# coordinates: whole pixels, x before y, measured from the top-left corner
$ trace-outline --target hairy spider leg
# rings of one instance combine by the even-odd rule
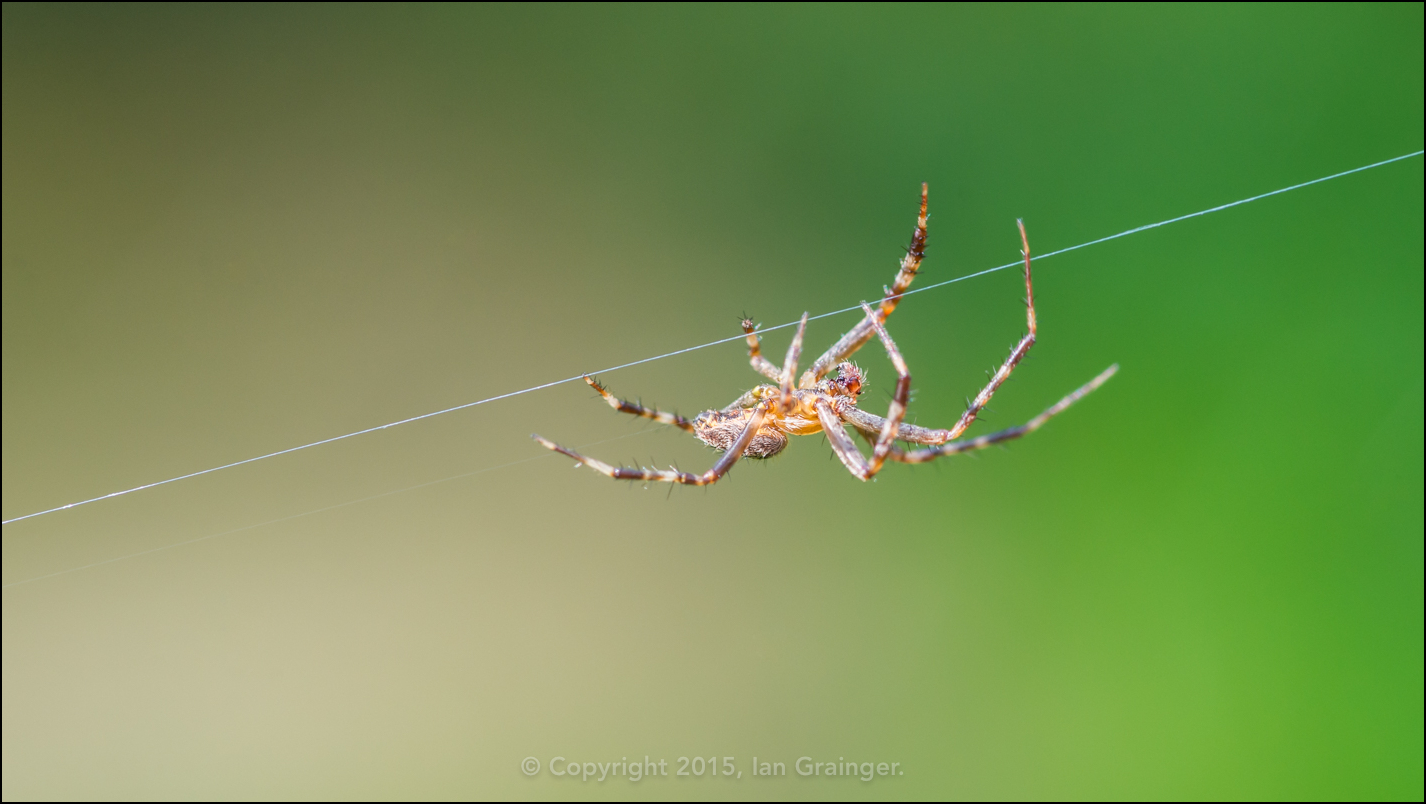
[[[925,449],[907,450],[893,446],[888,456],[893,460],[906,463],[923,463],[942,456],[948,456],[985,448],[989,446],[1022,437],[1038,429],[1047,421],[1099,387],[1117,372],[1119,366],[1115,364],[1025,424],[989,434]]]
[[[658,481],[700,486],[712,484],[725,475],[741,456],[763,423],[769,403],[762,403],[757,406],[740,436],[707,472],[700,474],[691,474],[674,469],[664,470],[616,467],[598,460],[586,457],[535,434],[532,438],[548,449],[561,453],[614,479]]]
[[[971,425],[999,387],[1008,377],[1036,341],[1036,316],[1031,277],[1031,259],[1025,227],[1022,220],[1016,220],[1022,239],[1024,262],[1024,277],[1026,289],[1027,323],[1028,332],[1017,344],[1003,364],[972,402],[958,421],[950,430],[945,441],[957,438]]]
[[[896,308],[902,297],[914,280],[924,256],[927,234],[927,204],[928,190],[927,183],[922,183],[920,209],[911,244],[896,276],[893,286],[884,290],[883,298],[879,306],[879,318],[883,323]],[[861,321],[845,334],[801,376],[799,387],[804,389],[811,388],[838,364],[853,354],[871,338],[876,330],[870,316]]]
[[[898,374],[897,386],[886,418],[873,447],[872,457],[869,461],[862,456],[843,428],[843,420],[829,402],[819,398],[816,404],[818,417],[836,454],[849,471],[862,480],[867,480],[879,471],[894,447],[909,398],[911,378],[905,361],[884,327],[870,307],[863,301],[863,307],[882,342]]]
[[[1027,322],[1028,332],[1016,345],[1009,356],[951,429],[935,429],[906,424],[901,425],[899,439],[906,442],[931,445],[940,445],[959,437],[972,423],[1036,341],[1037,335],[1037,323],[1033,297],[1029,245],[1023,221],[1017,221],[1021,235],[1025,262],[1024,275],[1026,288]],[[842,411],[842,417],[869,438],[881,431],[886,419],[852,407]]]
[[[797,331],[788,349],[780,379],[781,403],[781,411],[785,414],[790,414],[793,409],[793,394],[797,363],[801,352],[805,330],[808,319],[808,313],[804,312]]]
[[[856,428],[870,443],[874,443],[887,422],[886,418],[849,405],[839,411],[842,419]],[[903,421],[900,425],[897,440],[917,444],[938,445],[946,442],[949,431],[918,426]]]
[[[741,326],[746,336],[749,349],[749,355],[750,363],[755,371],[774,381],[780,381],[783,371],[762,356],[760,348],[760,338],[756,332],[753,320],[745,317],[741,322]]]
[[[645,407],[616,398],[611,394],[591,376],[585,375],[584,380],[601,395],[608,404],[618,411],[647,418],[678,427],[691,433],[695,431],[691,421],[684,418],[675,413],[670,413]]]

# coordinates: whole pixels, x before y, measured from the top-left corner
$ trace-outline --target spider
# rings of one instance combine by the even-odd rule
[[[911,242],[892,287],[886,289],[877,310],[862,302],[865,317],[820,356],[793,386],[807,320],[804,312],[781,369],[764,357],[752,319],[740,322],[747,340],[752,368],[777,384],[758,385],[723,409],[706,411],[691,419],[618,399],[588,374],[583,378],[616,410],[679,427],[724,454],[702,475],[673,469],[620,468],[582,455],[537,435],[532,437],[542,445],[615,479],[659,481],[699,486],[715,483],[741,458],[770,458],[785,449],[789,436],[825,432],[836,455],[853,475],[864,481],[874,477],[888,459],[906,463],[920,463],[983,448],[1027,435],[1108,380],[1119,369],[1116,363],[1024,425],[958,441],[1036,341],[1037,333],[1028,241],[1023,221],[1017,221],[1023,245],[1028,331],[951,429],[932,429],[904,423],[911,381],[906,363],[883,325],[913,281],[924,255],[927,232],[927,184],[922,184],[919,216]],[[857,408],[856,403],[864,388],[865,374],[847,359],[875,335],[880,339],[898,375],[895,393],[885,418]],[[843,428],[849,424],[872,444],[872,456],[864,457]],[[897,441],[926,446],[912,450],[897,446]],[[835,366],[836,377],[827,377]]]

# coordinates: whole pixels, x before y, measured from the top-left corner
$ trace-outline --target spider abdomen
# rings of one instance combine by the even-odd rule
[[[693,423],[695,435],[703,442],[721,451],[726,451],[736,442],[754,413],[752,408],[728,411],[714,410],[706,411],[698,416]],[[754,458],[768,458],[782,451],[787,445],[787,436],[765,424],[758,430],[742,453],[743,457]]]

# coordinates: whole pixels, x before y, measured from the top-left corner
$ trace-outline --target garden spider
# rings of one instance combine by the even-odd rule
[[[676,426],[724,453],[706,473],[694,474],[681,471],[617,467],[579,454],[538,435],[532,437],[542,445],[615,479],[659,481],[701,486],[717,482],[740,457],[769,458],[785,448],[789,435],[808,435],[825,432],[837,456],[852,474],[864,481],[874,476],[888,460],[919,463],[986,447],[1026,435],[1107,381],[1117,370],[1117,363],[1025,424],[978,437],[957,441],[1036,341],[1036,316],[1033,299],[1029,245],[1023,222],[1018,221],[1023,246],[1028,332],[951,429],[932,429],[903,423],[910,390],[910,375],[904,360],[883,325],[913,281],[925,252],[927,217],[927,185],[923,182],[918,222],[893,286],[885,289],[878,310],[862,302],[865,317],[823,354],[793,385],[808,315],[804,313],[781,370],[761,355],[759,337],[750,318],[742,321],[753,369],[777,383],[757,386],[723,409],[705,411],[692,420],[618,399],[587,374],[584,378],[614,409]],[[859,409],[855,403],[863,389],[864,373],[847,359],[875,334],[879,337],[899,377],[886,418]],[[873,444],[871,459],[864,458],[843,428],[850,424]],[[927,447],[909,450],[896,445],[897,440]],[[826,378],[834,366],[838,376]]]

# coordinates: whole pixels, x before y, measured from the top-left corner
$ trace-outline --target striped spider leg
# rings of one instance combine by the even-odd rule
[[[978,437],[955,441],[923,449],[907,450],[894,446],[888,456],[893,460],[906,463],[922,463],[944,456],[949,456],[980,449],[1022,437],[1036,430],[1051,418],[1099,387],[1117,372],[1119,365],[1113,364],[1090,381],[1062,399],[1025,424]]]
[[[640,467],[632,468],[617,467],[582,455],[537,435],[532,436],[536,441],[546,448],[568,456],[578,462],[615,479],[659,481],[698,486],[710,485],[725,475],[750,446],[759,433],[771,402],[760,402],[753,408],[746,411],[746,422],[738,436],[709,470],[701,474],[686,473],[675,468],[660,470]],[[616,409],[626,412],[633,412],[617,405]]]
[[[892,286],[884,289],[884,294],[878,310],[880,322],[884,323],[897,306],[917,274],[925,253],[927,234],[927,213],[928,185],[923,182],[919,212],[911,243],[901,264]],[[806,389],[814,387],[829,372],[861,348],[875,333],[875,325],[870,316],[860,321],[812,364],[800,380],[799,387]]]
[[[630,402],[616,398],[591,376],[585,375],[584,380],[599,393],[602,398],[612,407],[618,411],[650,419],[678,427],[691,433],[695,431],[692,422],[677,414],[644,407],[640,404]]]
[[[880,317],[882,323],[894,311],[917,274],[924,256],[927,237],[927,215],[928,185],[922,182],[919,212],[911,243],[891,287],[885,288],[883,298],[879,305]],[[801,377],[797,387],[801,389],[811,389],[834,368],[847,359],[869,340],[876,331],[869,319],[863,319],[820,356]],[[744,318],[741,325],[747,339],[750,363],[757,372],[774,381],[782,381],[782,370],[762,356],[759,339],[752,319]]]
[[[880,338],[898,374],[896,389],[886,417],[873,444],[873,453],[870,462],[863,457],[843,428],[843,422],[846,418],[844,411],[855,409],[855,401],[846,397],[819,397],[815,403],[818,417],[836,455],[853,475],[864,481],[872,477],[880,470],[893,447],[904,417],[909,396],[911,379],[906,363],[875,312],[863,301],[862,306],[876,333]]]
[[[974,438],[948,442],[947,434],[951,431],[927,428],[904,423],[900,423],[897,440],[913,444],[931,445],[928,449],[909,450],[893,445],[887,456],[892,460],[905,463],[922,463],[939,457],[963,453],[1022,437],[1038,429],[1048,420],[1102,385],[1118,371],[1118,364],[1113,364],[1090,381],[1065,397],[1025,424]],[[889,420],[854,407],[850,407],[839,411],[843,420],[852,425],[870,441],[878,437],[888,424]]]
[[[745,333],[749,349],[749,357],[752,367],[761,374],[779,383],[781,392],[780,405],[783,412],[790,412],[793,404],[794,379],[802,347],[808,313],[804,312],[797,331],[790,345],[782,368],[778,367],[762,356],[759,336],[751,319],[747,318],[742,319],[741,326]]]
[[[1027,332],[1012,350],[1010,354],[988,383],[975,398],[961,417],[948,433],[945,441],[957,438],[970,426],[988,403],[995,392],[1004,382],[1036,341],[1037,324],[1031,276],[1031,254],[1023,220],[1017,219],[1017,225],[1021,234],[1024,260],[1024,278],[1026,290]]]
[[[1031,259],[1027,236],[1023,221],[1017,221],[1023,247],[1028,331],[1012,350],[1008,357],[953,427],[947,430],[900,424],[898,439],[910,443],[928,445],[936,448],[908,451],[893,445],[888,454],[892,460],[909,463],[925,462],[944,455],[952,455],[983,448],[1027,435],[1037,429],[1052,417],[1100,386],[1118,371],[1117,364],[1112,365],[1089,382],[1065,397],[1026,424],[970,439],[955,441],[972,423],[1036,341],[1037,324],[1031,275]],[[852,406],[842,411],[843,418],[859,430],[869,440],[878,437],[890,423],[887,419],[860,410]]]

